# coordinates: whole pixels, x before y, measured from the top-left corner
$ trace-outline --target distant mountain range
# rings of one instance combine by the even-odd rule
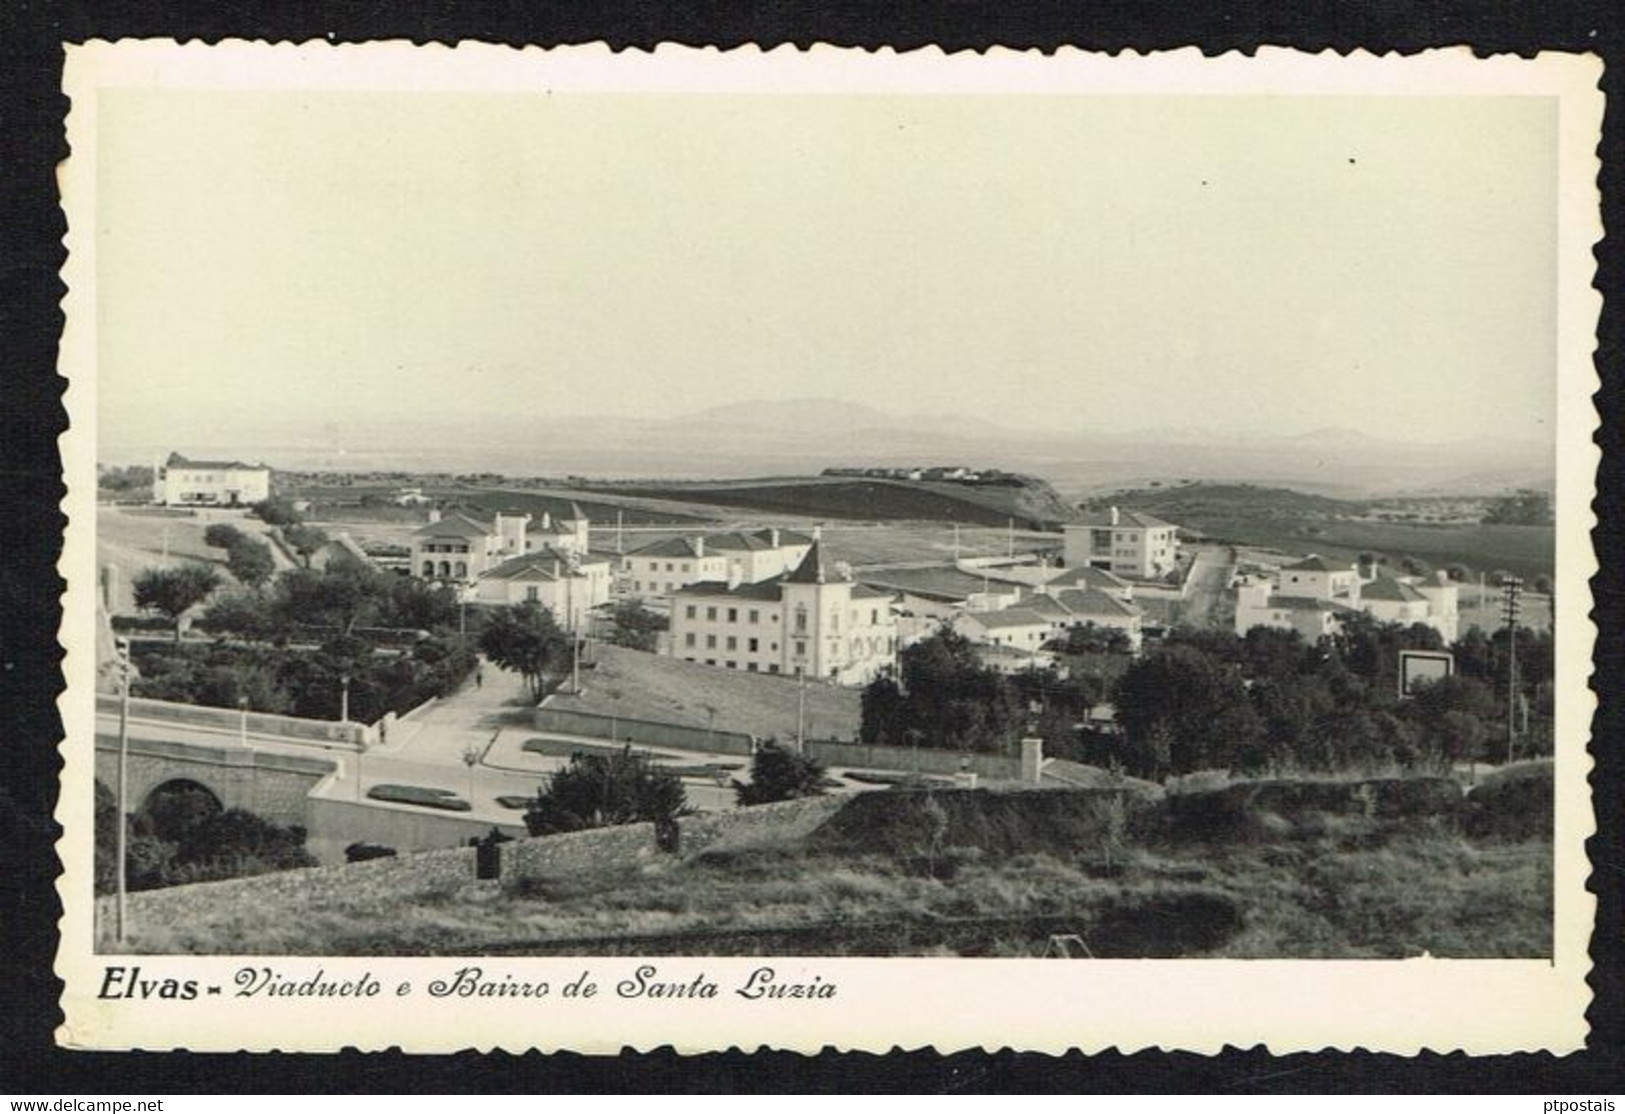
[[[857,403],[821,398],[737,402],[671,418],[495,415],[487,419],[437,418],[392,421],[346,418],[284,427],[225,442],[226,430],[201,444],[185,438],[172,444],[104,443],[104,457],[111,463],[145,463],[170,450],[263,459],[274,466],[301,469],[440,471],[618,478],[720,478],[818,473],[827,467],[955,464],[1036,474],[1070,497],[1156,480],[1197,479],[1271,483],[1324,494],[1352,497],[1442,493],[1487,494],[1518,487],[1554,488],[1556,450],[1549,444],[1481,439],[1436,443],[1400,442],[1341,427],[1289,434],[1224,432],[1198,429],[1080,430],[1028,429],[977,416],[926,413],[895,414]]]

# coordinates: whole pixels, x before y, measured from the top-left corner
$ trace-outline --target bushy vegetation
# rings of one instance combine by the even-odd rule
[[[444,811],[467,812],[472,810],[471,804],[452,791],[436,788],[389,784],[381,784],[370,787],[366,795],[372,799],[386,802],[405,804]]]
[[[479,649],[498,667],[519,673],[534,697],[541,697],[547,677],[560,675],[569,668],[575,648],[571,636],[558,625],[550,611],[533,600],[498,609],[488,615],[479,638]]]
[[[534,836],[642,822],[669,823],[687,812],[686,794],[678,777],[653,765],[646,756],[627,747],[614,754],[576,754],[565,768],[556,772],[525,813],[526,828]]]
[[[1460,762],[1505,756],[1507,635],[1488,637],[1475,629],[1452,646],[1458,675],[1423,688],[1409,700],[1398,696],[1399,651],[1444,649],[1438,634],[1429,627],[1379,623],[1365,616],[1350,616],[1337,635],[1310,645],[1294,632],[1256,627],[1242,638],[1223,632],[1176,631],[1165,645],[1136,662],[1121,679],[1113,693],[1124,738],[1116,756],[1131,774],[1160,778],[1201,769],[1223,769],[1245,773],[1401,769],[1442,771]],[[1551,746],[1552,635],[1525,630],[1519,637],[1520,704],[1528,703],[1528,731],[1520,735],[1523,753],[1545,753]]]
[[[752,757],[750,780],[746,782],[734,781],[733,786],[739,804],[745,806],[769,803],[819,795],[825,792],[825,770],[816,760],[781,745],[774,741],[769,741],[757,749]]]
[[[180,621],[186,613],[204,601],[220,584],[220,578],[214,570],[206,566],[189,564],[174,568],[145,570],[134,579],[132,586],[136,606],[142,609],[160,612],[175,625],[175,637],[178,642],[181,637]]]
[[[168,646],[137,644],[134,657],[140,674],[131,687],[134,696],[213,707],[232,708],[333,720],[340,716],[343,679],[349,677],[349,718],[370,723],[392,710],[401,715],[432,697],[450,695],[467,679],[475,665],[474,655],[454,639],[430,636],[405,653],[380,654],[363,639],[335,637],[322,644],[316,653],[262,644],[217,643]]]
[[[1127,666],[1108,689],[1101,678],[1080,672],[1063,679],[1050,670],[1005,677],[981,666],[972,644],[948,630],[903,651],[898,678],[883,675],[863,692],[863,742],[1010,753],[1021,735],[1031,730],[1044,739],[1049,755],[1118,768],[1137,777],[1161,779],[1209,768],[1245,774],[1445,769],[1468,760],[1505,759],[1508,634],[1471,630],[1452,646],[1458,674],[1403,700],[1398,694],[1399,651],[1445,649],[1437,631],[1420,624],[1406,627],[1351,615],[1336,636],[1311,644],[1293,632],[1257,627],[1242,637],[1223,631],[1176,628],[1164,642]],[[1552,744],[1554,643],[1550,633],[1522,629],[1517,639],[1519,756],[1549,754]],[[1091,707],[1105,698],[1115,703],[1121,737],[1104,737],[1079,730]]]
[[[200,787],[181,784],[156,792],[143,810],[130,818],[127,836],[127,887],[132,891],[241,877],[317,865],[305,848],[305,832],[301,827],[282,827],[241,809],[222,810],[215,797]],[[111,893],[117,886],[117,805],[113,792],[99,780],[95,784],[96,892]]]
[[[611,611],[613,626],[607,640],[615,645],[646,652],[655,652],[658,634],[668,628],[669,624],[665,617],[645,607],[638,600],[626,600],[615,604]]]

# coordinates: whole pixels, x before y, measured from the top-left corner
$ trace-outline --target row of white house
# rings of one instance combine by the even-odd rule
[[[1382,574],[1363,579],[1354,564],[1342,564],[1315,554],[1281,568],[1272,576],[1263,576],[1238,585],[1235,630],[1239,635],[1256,626],[1296,630],[1309,642],[1335,632],[1345,616],[1362,612],[1379,621],[1410,625],[1418,623],[1434,628],[1447,643],[1457,640],[1459,619],[1458,589],[1442,571],[1431,577],[1395,577]]]

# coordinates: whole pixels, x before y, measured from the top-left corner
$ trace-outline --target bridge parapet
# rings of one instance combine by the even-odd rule
[[[246,713],[246,728],[251,733],[362,749],[376,741],[375,729],[360,723],[342,723],[251,711]],[[138,719],[233,731],[243,730],[245,715],[241,711],[142,698],[130,698],[131,716]],[[117,715],[121,699],[117,695],[97,694],[97,711],[102,714]]]

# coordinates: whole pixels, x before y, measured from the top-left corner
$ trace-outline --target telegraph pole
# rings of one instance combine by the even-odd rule
[[[1522,586],[1522,579],[1508,576],[1503,585],[1503,616],[1507,624],[1508,634],[1507,744],[1507,762],[1513,761],[1516,737],[1516,709],[1518,698],[1516,644],[1516,636]]]
[[[798,695],[797,732],[796,736],[798,753],[805,753],[806,693],[806,676],[804,668],[798,668]]]
[[[131,664],[129,639],[116,639],[120,685],[119,748],[117,787],[117,831],[116,835],[117,883],[115,934],[118,944],[123,945],[126,939],[127,855],[128,814],[127,809],[129,728]]]

